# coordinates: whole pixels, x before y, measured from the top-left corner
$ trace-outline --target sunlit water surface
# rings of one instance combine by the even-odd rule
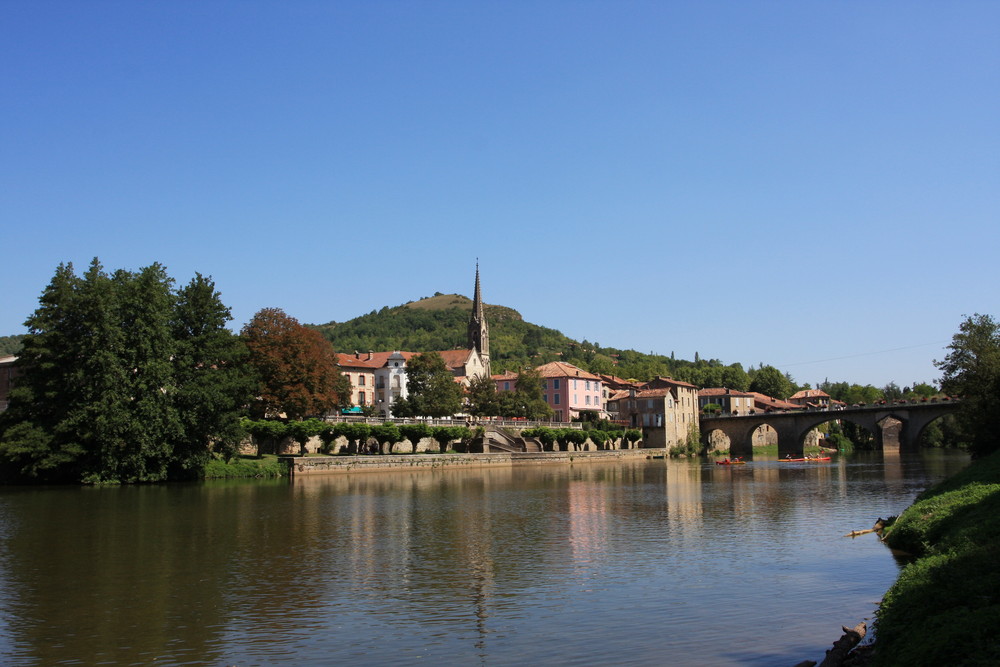
[[[585,665],[791,665],[806,659],[819,660],[844,626],[872,617],[874,606],[898,573],[896,561],[873,534],[854,539],[843,536],[905,508],[921,489],[968,464],[962,454],[931,451],[912,456],[861,455],[827,464],[761,461],[735,468],[684,460],[652,460],[476,470],[369,473],[298,480],[102,489],[0,489],[0,664],[268,665],[272,664]]]

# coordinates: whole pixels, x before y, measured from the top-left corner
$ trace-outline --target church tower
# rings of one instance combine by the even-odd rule
[[[474,294],[472,312],[468,328],[468,340],[469,348],[474,350],[479,354],[488,376],[490,372],[489,332],[484,310],[484,306],[481,295],[479,269],[477,260],[476,269]]]

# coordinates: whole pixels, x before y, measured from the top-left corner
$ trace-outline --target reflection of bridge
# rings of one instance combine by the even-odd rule
[[[763,425],[771,426],[777,434],[779,458],[788,454],[801,458],[806,436],[814,428],[824,423],[836,420],[844,420],[865,428],[873,434],[878,449],[915,449],[924,428],[933,421],[958,409],[959,401],[930,402],[901,402],[868,406],[781,412],[759,413],[747,415],[728,415],[700,418],[700,426],[703,443],[707,445],[711,434],[716,431],[724,433],[730,440],[730,456],[752,457],[752,441],[755,431]],[[897,420],[900,424],[897,443],[886,437],[887,428],[895,427]]]

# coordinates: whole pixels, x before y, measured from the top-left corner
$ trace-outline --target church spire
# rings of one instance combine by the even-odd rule
[[[468,330],[469,347],[479,353],[487,369],[489,368],[489,334],[481,292],[478,258],[476,264],[475,283],[472,312],[470,319]]]

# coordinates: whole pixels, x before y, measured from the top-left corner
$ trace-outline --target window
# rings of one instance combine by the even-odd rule
[[[508,381],[507,380],[504,384],[504,389],[505,391],[509,391],[510,389],[510,382]]]
[[[560,394],[556,393],[558,394],[554,394],[553,400],[553,404],[555,405],[559,405],[560,403]]]
[[[590,386],[590,381],[588,380],[586,381],[585,382],[585,390],[589,391],[591,387]]]
[[[359,374],[358,379],[358,385],[361,386],[365,386],[365,379],[364,375]]]
[[[542,379],[541,384],[543,390],[547,389],[547,381]]]
[[[591,403],[591,397],[588,395],[586,395],[585,398],[585,404],[589,406]]]
[[[360,391],[359,394],[359,405],[364,405],[366,402],[366,394],[364,391]]]
[[[560,389],[560,383],[559,379],[553,379],[553,389],[557,389],[556,390]]]

